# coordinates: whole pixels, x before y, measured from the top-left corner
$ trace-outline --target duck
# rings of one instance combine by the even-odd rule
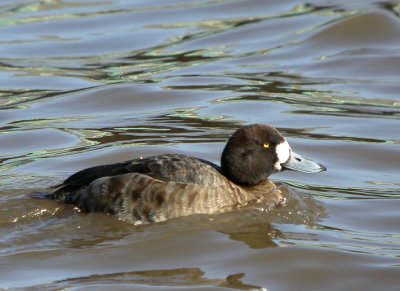
[[[164,154],[143,158],[142,157],[118,163],[96,166],[84,169],[72,175],[60,184],[54,186],[47,197],[67,204],[73,204],[83,212],[102,212],[115,215],[120,219],[137,225],[141,224],[159,222],[178,217],[196,214],[216,214],[243,208],[250,204],[258,203],[263,205],[262,209],[267,210],[282,204],[284,199],[281,192],[269,178],[272,174],[286,170],[314,173],[325,171],[326,167],[302,156],[293,151],[286,139],[275,127],[263,124],[252,124],[240,128],[230,136],[222,152],[220,166],[206,160],[179,154]]]

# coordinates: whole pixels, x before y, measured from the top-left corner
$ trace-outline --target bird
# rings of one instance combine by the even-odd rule
[[[326,167],[302,156],[293,151],[286,139],[276,128],[265,124],[251,124],[240,128],[231,135],[222,152],[220,166],[206,160],[179,154],[164,154],[143,158],[142,157],[118,163],[96,166],[84,169],[72,175],[60,184],[53,186],[52,191],[47,197],[64,203],[76,205],[82,212],[102,212],[115,215],[120,219],[137,225],[164,221],[173,218],[195,214],[212,214],[233,211],[254,203],[263,205],[263,209],[267,210],[284,203],[282,193],[268,177],[273,174],[285,170],[293,170],[308,173],[314,173],[325,171]]]

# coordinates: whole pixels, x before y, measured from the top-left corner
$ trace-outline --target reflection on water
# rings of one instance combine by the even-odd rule
[[[400,104],[399,93],[400,6],[397,2],[355,1],[240,1],[127,1],[123,0],[79,2],[63,1],[7,1],[0,2],[0,199],[1,257],[0,288],[25,286],[34,289],[87,288],[128,289],[137,288],[173,290],[177,287],[188,289],[222,289],[321,290],[398,290],[399,256],[399,129]],[[91,166],[164,153],[182,153],[217,162],[228,135],[241,126],[250,123],[270,123],[282,131],[296,150],[328,166],[328,171],[318,175],[283,172],[273,176],[287,197],[286,205],[267,214],[250,210],[211,216],[193,216],[152,225],[136,227],[103,214],[83,214],[69,205],[29,198],[31,193],[43,191],[78,170]]]
[[[220,287],[241,290],[265,290],[267,289],[242,283],[241,279],[246,275],[241,273],[227,276],[225,279],[209,279],[203,276],[206,274],[198,268],[186,268],[184,269],[156,270],[129,272],[99,275],[93,275],[85,277],[75,278],[59,281],[47,285],[34,286],[32,290],[54,289],[73,288],[79,287],[83,285],[88,286],[103,286],[103,288],[114,288],[125,285],[137,286],[136,288],[147,286],[170,286],[174,288],[183,286],[193,288]]]

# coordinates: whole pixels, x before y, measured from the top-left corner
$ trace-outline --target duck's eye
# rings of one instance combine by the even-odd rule
[[[270,146],[270,144],[268,143],[264,143],[263,146],[263,148],[268,149]]]

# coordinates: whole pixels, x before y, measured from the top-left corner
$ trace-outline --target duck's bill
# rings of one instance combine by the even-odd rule
[[[293,151],[291,151],[290,156],[287,162],[281,164],[283,168],[306,173],[315,173],[324,171],[328,168],[311,160],[304,158],[298,154]]]

